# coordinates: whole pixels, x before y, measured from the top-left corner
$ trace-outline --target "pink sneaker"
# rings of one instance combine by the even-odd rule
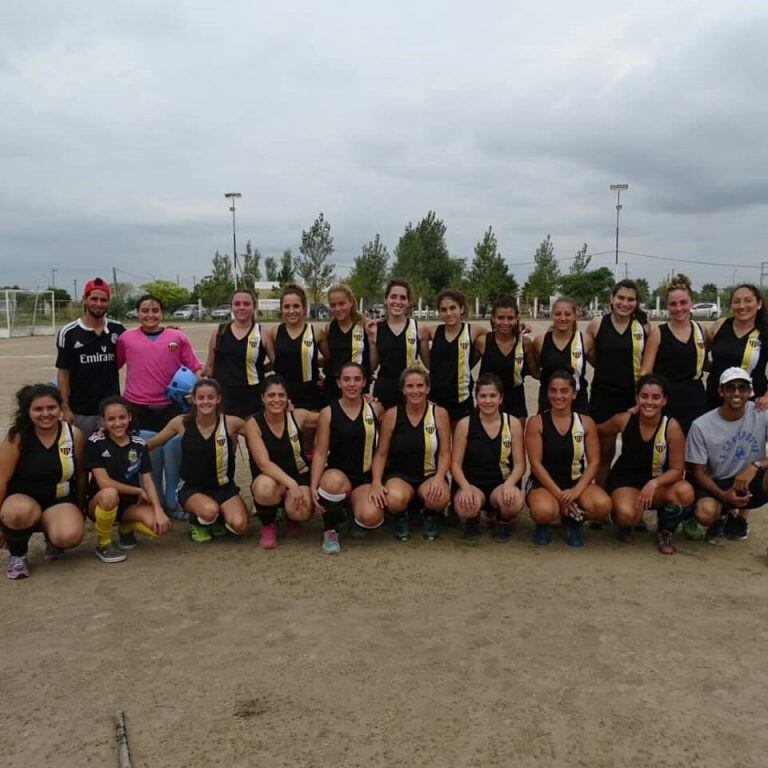
[[[267,524],[262,529],[260,541],[260,548],[264,550],[271,550],[277,548],[277,530],[275,524]]]
[[[295,539],[299,537],[301,532],[301,525],[296,521],[287,517],[285,527],[286,531],[286,535],[290,538]]]

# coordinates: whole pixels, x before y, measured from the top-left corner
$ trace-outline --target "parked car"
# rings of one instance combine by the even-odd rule
[[[129,310],[126,313],[126,317],[129,319],[137,319],[138,317],[138,309],[134,308]]]
[[[172,315],[173,319],[192,320],[201,320],[205,318],[206,314],[205,308],[200,308],[198,304],[187,304],[176,310]]]
[[[385,308],[383,304],[372,304],[367,311],[367,316],[371,318],[378,319],[383,318],[385,314]]]
[[[694,318],[699,319],[716,320],[719,316],[718,306],[714,303],[696,303],[691,310],[691,316]]]
[[[211,319],[222,320],[226,320],[230,319],[231,315],[231,310],[230,305],[226,304],[219,306],[211,312]]]

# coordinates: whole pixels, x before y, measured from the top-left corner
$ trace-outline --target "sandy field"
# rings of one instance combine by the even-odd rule
[[[652,533],[638,536],[633,546],[618,545],[610,530],[588,531],[586,548],[572,551],[559,538],[546,549],[531,544],[531,522],[525,516],[507,546],[485,537],[477,544],[464,543],[457,529],[445,529],[439,541],[398,543],[385,528],[362,542],[345,539],[340,557],[321,555],[319,522],[311,521],[298,540],[282,540],[278,551],[260,552],[256,519],[247,536],[195,547],[180,522],[163,541],[143,542],[122,564],[104,565],[93,555],[94,534],[61,562],[44,563],[41,536],[33,537],[30,580],[0,583],[0,764],[9,768],[116,766],[114,710],[125,710],[134,767],[287,766],[417,766],[752,767],[768,763],[768,568],[764,559],[768,529],[763,509],[754,515],[749,539],[719,548],[679,539],[677,557],[658,556]],[[50,379],[54,372],[53,338],[0,340],[0,423],[5,433],[12,407],[11,394],[23,383]],[[214,325],[186,328],[200,354]],[[237,477],[247,485],[243,461]],[[532,408],[537,384],[527,392]]]

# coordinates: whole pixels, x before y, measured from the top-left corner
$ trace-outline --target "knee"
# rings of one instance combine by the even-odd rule
[[[199,509],[195,513],[198,519],[202,524],[207,525],[213,523],[216,519],[219,513],[219,507],[214,501],[209,501],[199,505]]]
[[[71,549],[76,547],[83,541],[84,535],[84,529],[81,525],[79,529],[74,527],[61,530],[52,531],[48,533],[48,537],[53,545],[62,549]]]
[[[256,503],[267,504],[277,504],[280,500],[280,490],[278,484],[272,478],[262,475],[260,475],[253,480],[251,486],[251,491],[253,498]]]
[[[362,508],[354,511],[354,519],[363,527],[368,528],[375,528],[381,525],[383,521],[383,511],[372,505],[366,505]]]
[[[517,517],[522,510],[524,505],[524,499],[521,493],[517,493],[508,503],[500,502],[499,511],[501,517],[507,520]]]
[[[720,512],[719,508],[713,504],[708,504],[704,502],[698,502],[694,508],[694,515],[697,521],[703,525],[708,527],[714,523],[719,516]]]
[[[99,491],[96,498],[96,503],[104,510],[112,510],[118,505],[119,499],[119,495],[116,489],[109,487],[111,488],[105,488]]]
[[[612,518],[615,524],[620,527],[628,527],[634,525],[639,519],[642,513],[642,512],[624,505],[614,505],[612,513]]]
[[[0,519],[5,526],[13,530],[22,530],[30,527],[34,525],[38,522],[40,515],[34,504],[30,501],[30,503],[20,503],[4,507],[0,513]]]
[[[306,522],[312,517],[312,503],[303,505],[305,506],[300,506],[293,500],[286,503],[285,511],[287,516],[292,520],[296,522]]]
[[[409,500],[407,496],[397,491],[389,490],[386,499],[387,509],[391,512],[397,514],[406,510]]]
[[[556,521],[559,515],[559,508],[556,504],[539,503],[529,504],[529,508],[531,519],[537,524],[550,524]]]
[[[694,503],[694,491],[691,485],[684,481],[682,481],[675,484],[672,495],[673,499],[673,502],[681,506],[688,506]]]
[[[237,535],[241,535],[244,534],[248,527],[248,517],[246,513],[239,513],[232,516],[230,520],[226,521],[225,525],[231,532]]]
[[[328,470],[323,475],[320,482],[320,487],[329,494],[348,494],[350,490],[350,485],[349,481],[344,474],[336,470]]]
[[[608,517],[612,510],[612,503],[610,497],[606,494],[602,494],[594,500],[591,506],[591,518],[598,520],[603,520]]]

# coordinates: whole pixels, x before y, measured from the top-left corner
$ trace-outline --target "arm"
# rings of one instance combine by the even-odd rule
[[[611,437],[618,434],[623,431],[630,417],[630,412],[626,411],[615,414],[607,421],[597,426],[597,430],[599,437]]]
[[[652,372],[654,368],[657,354],[659,349],[661,336],[659,326],[657,325],[651,327],[644,350],[640,374],[644,375]]]
[[[85,465],[85,452],[86,438],[80,429],[73,427],[74,443],[76,493],[77,503],[81,510],[85,508],[87,496],[87,484],[88,480]]]
[[[318,493],[320,485],[320,480],[325,469],[329,450],[330,432],[331,410],[328,405],[320,412],[315,439],[315,445],[311,468],[311,473],[310,484],[312,496],[316,506],[316,511],[320,512],[325,511],[320,508]]]
[[[198,358],[193,349],[189,338],[183,333],[178,330],[178,339],[180,347],[180,359],[181,363],[192,371],[199,377],[203,371],[203,365]]]
[[[11,438],[7,436],[0,445],[0,507],[7,496],[8,486],[12,477],[15,472],[20,456],[19,444],[20,442],[18,437]]]
[[[262,344],[266,352],[266,356],[270,361],[269,365],[273,367],[274,361],[274,336],[273,327],[266,327],[261,325],[262,332],[261,336]],[[265,362],[265,369],[267,368],[267,364]]]
[[[738,508],[744,507],[749,500],[749,495],[739,495],[736,491],[735,485],[726,490],[721,490],[708,473],[705,465],[697,464],[693,464],[689,462],[687,467],[692,468],[694,482],[710,496],[714,498],[722,504]]]
[[[153,481],[151,472],[143,472],[141,475],[141,483],[146,497],[153,508],[155,518],[153,528],[155,534],[159,536],[164,534],[169,530],[171,523],[163,508]]]
[[[588,362],[594,367],[596,363],[597,351],[596,337],[602,320],[602,316],[598,316],[591,320],[584,334],[585,346],[588,342],[589,351],[587,355]]]
[[[435,410],[439,443],[439,449],[436,473],[424,483],[424,499],[437,499],[441,494],[442,488],[447,482],[447,475],[451,467],[451,436],[450,419],[446,410],[438,406]]]
[[[380,424],[379,439],[372,463],[372,486],[369,498],[380,508],[386,508],[386,489],[383,485],[382,480],[396,418],[397,408],[393,407],[387,410]]]
[[[151,450],[163,445],[176,435],[180,435],[184,433],[184,416],[176,416],[168,422],[168,423],[162,430],[146,440],[147,447]]]
[[[261,471],[289,490],[298,488],[298,483],[271,460],[255,419],[249,418],[241,425],[240,434],[244,436],[250,456]]]
[[[569,502],[574,502],[587,488],[594,480],[598,473],[600,462],[600,446],[597,427],[592,419],[587,416],[582,416],[582,422],[585,432],[585,440],[586,468],[578,482],[570,489],[561,494],[561,506],[570,506]]]
[[[330,352],[327,339],[328,335],[328,324],[324,325],[320,330],[315,330],[315,341],[317,346],[324,361],[330,360]]]
[[[676,420],[670,419],[668,426],[668,469],[660,475],[649,479],[640,492],[636,500],[636,507],[644,511],[652,507],[655,493],[660,488],[672,485],[682,479],[685,465],[685,436]]]
[[[464,417],[458,421],[454,429],[453,442],[451,465],[451,474],[453,479],[461,489],[466,489],[470,484],[463,472],[462,467],[466,449],[469,419],[469,417]]]
[[[540,378],[540,371],[538,359],[538,356],[535,351],[535,345],[534,340],[529,336],[523,336],[523,346],[525,357],[526,365],[529,374],[535,378]]]
[[[510,423],[512,434],[512,447],[513,469],[505,483],[514,486],[521,480],[526,471],[526,459],[523,432],[521,422],[515,417],[510,417]]]
[[[321,412],[315,411],[311,411],[304,409],[293,409],[292,414],[300,429],[306,428],[309,429],[313,429],[317,427]]]
[[[69,405],[70,389],[70,373],[69,369],[59,368],[57,370],[56,383],[62,398],[62,403],[61,407],[63,420],[70,424],[74,424],[74,415]]]
[[[216,344],[218,335],[218,331],[214,331],[209,340],[207,358],[203,368],[202,375],[206,377],[212,377],[215,363],[215,358]]]
[[[423,366],[428,369],[430,368],[430,350],[431,330],[432,326],[427,326],[420,323],[418,337],[419,335],[419,356]]]

